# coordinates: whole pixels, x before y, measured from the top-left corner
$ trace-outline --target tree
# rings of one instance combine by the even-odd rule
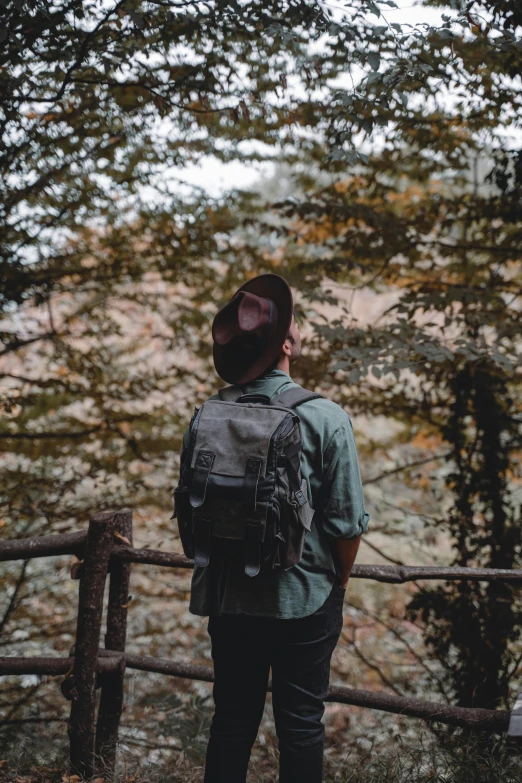
[[[155,274],[167,293],[180,282],[188,284],[193,304],[170,314],[167,345],[196,345],[193,330],[209,324],[214,309],[229,296],[241,275],[266,262],[255,251],[239,260],[231,237],[240,223],[237,198],[231,194],[216,204],[199,193],[180,189],[175,173],[207,156],[253,163],[284,153],[289,161],[318,146],[310,131],[326,126],[327,85],[345,66],[341,41],[375,39],[377,33],[364,16],[365,2],[356,3],[350,25],[330,31],[331,21],[320,5],[293,0],[283,4],[216,2],[173,5],[146,0],[121,0],[107,4],[97,0],[47,3],[35,0],[7,5],[0,75],[2,152],[0,195],[2,226],[0,261],[3,355],[7,385],[3,402],[9,417],[1,433],[4,444],[37,464],[35,447],[42,444],[56,487],[51,455],[59,445],[66,453],[84,443],[120,441],[120,447],[137,450],[139,417],[130,418],[100,399],[104,376],[117,366],[109,341],[122,331],[109,312],[111,301],[127,297],[154,313],[156,306],[144,283]],[[93,399],[89,427],[71,415],[75,402]],[[125,397],[146,397],[155,383],[143,378]],[[329,29],[338,49],[313,47]],[[34,356],[40,378],[24,370]],[[38,474],[38,494],[41,499],[49,487]],[[225,266],[220,286],[214,271],[221,261]],[[123,388],[121,376],[109,382],[110,389]],[[353,60],[365,59],[358,43]],[[123,438],[123,425],[134,433]],[[122,463],[110,462],[117,472]],[[185,379],[182,366],[175,369]]]
[[[374,105],[355,91],[338,93],[339,111],[331,126],[340,147],[332,160],[330,182],[314,188],[309,177],[306,196],[298,202],[284,201],[277,206],[287,222],[284,231],[312,290],[325,276],[357,290],[366,286],[396,290],[397,298],[380,324],[364,329],[347,316],[327,325],[317,322],[316,361],[310,373],[326,372],[331,383],[348,385],[350,409],[399,419],[412,438],[421,431],[450,449],[446,486],[453,500],[449,508],[434,521],[450,535],[454,564],[506,568],[521,567],[520,508],[517,492],[521,440],[520,349],[519,327],[522,238],[522,151],[507,138],[508,128],[520,127],[520,96],[512,81],[521,72],[522,44],[518,31],[519,11],[514,3],[467,3],[456,22],[447,19],[444,27],[413,38],[400,63],[377,62],[372,82]],[[509,681],[520,664],[515,652],[522,621],[516,590],[502,583],[462,583],[421,589],[410,604],[411,613],[419,612],[426,624],[426,641],[449,672],[457,704],[493,708],[508,703]],[[366,129],[383,128],[366,160],[346,172],[350,153],[345,142],[365,109],[369,112]],[[399,87],[405,108],[398,113],[389,100]],[[379,383],[370,383],[369,370]]]
[[[328,83],[345,65],[344,38],[375,39],[373,27],[364,20],[365,1],[357,2],[346,34],[339,35],[338,49],[313,50],[314,45],[329,28],[330,20],[320,3],[291,0],[282,4],[253,1],[241,4],[224,0],[170,4],[155,0],[71,1],[10,3],[4,12],[3,49],[0,57],[3,154],[0,158],[3,237],[0,267],[4,307],[37,295],[43,300],[64,275],[75,274],[78,280],[92,279],[93,271],[71,266],[62,242],[91,221],[105,228],[119,223],[139,208],[142,199],[166,205],[177,181],[173,172],[210,154],[221,160],[239,160],[254,163],[280,153],[284,145],[287,159],[296,154],[300,128],[308,130],[302,141],[303,149],[315,145],[310,130],[323,126]],[[124,273],[139,274],[128,261]]]
[[[494,6],[502,17],[476,25],[473,7],[437,29],[404,30],[386,20],[371,0],[356,1],[345,18],[333,18],[323,5],[292,0],[284,3],[232,2],[169,4],[148,0],[33,2],[7,5],[0,75],[3,113],[0,198],[3,222],[0,262],[3,353],[3,499],[9,537],[76,528],[96,506],[129,504],[140,508],[151,530],[165,532],[167,486],[174,483],[179,442],[190,408],[214,390],[217,381],[209,357],[209,329],[214,313],[247,276],[274,269],[284,274],[309,302],[326,299],[324,277],[354,285],[394,286],[400,296],[394,328],[364,330],[342,323],[321,326],[300,378],[307,386],[323,381],[359,383],[359,410],[382,412],[444,436],[456,456],[457,479],[470,489],[467,510],[457,506],[448,519],[458,531],[504,493],[513,460],[503,441],[484,431],[484,409],[493,401],[505,433],[514,432],[518,389],[510,375],[517,354],[516,301],[519,249],[519,157],[493,140],[497,131],[509,126],[519,101],[498,73],[510,79],[520,66],[520,46],[504,6]],[[303,186],[310,198],[281,206],[282,215],[300,221],[286,226],[276,217],[269,230],[280,233],[284,259],[264,243],[263,226],[267,206],[247,194],[227,194],[218,200],[177,186],[177,172],[207,156],[251,163],[280,158],[305,168]],[[486,662],[496,678],[479,697],[488,705],[506,694],[498,670],[520,620],[509,594],[499,658]],[[469,163],[480,153],[483,159],[496,155],[495,184],[469,186]],[[417,311],[436,310],[460,331],[460,345],[415,319]],[[512,512],[502,515],[497,504],[494,540],[507,563]],[[456,603],[458,591],[424,605],[430,622]],[[481,416],[473,406],[476,428],[467,418],[465,390],[480,382]],[[389,369],[398,383],[378,391],[363,379],[370,365],[377,377]],[[400,371],[409,367],[424,383],[421,405]],[[47,631],[37,610],[31,607],[36,643]],[[455,688],[463,704],[470,690],[456,667]],[[366,137],[380,127],[382,149],[371,152]],[[7,575],[18,596],[28,569]],[[472,460],[476,433],[481,455],[488,453],[487,469]],[[449,106],[439,99],[439,91],[455,87],[457,100]],[[444,661],[448,627],[432,644]],[[483,484],[495,459],[501,474],[496,484]],[[335,77],[351,74],[353,87],[332,87]],[[503,594],[491,592],[489,609],[503,605]],[[306,246],[290,244],[296,226]],[[480,539],[474,538],[473,557],[480,557]],[[484,515],[483,536],[490,535],[490,520]],[[458,639],[462,665],[466,669],[466,652]],[[462,440],[472,458],[462,461]],[[492,137],[486,151],[483,133]]]
[[[247,276],[274,268],[241,224],[249,200],[231,193],[217,200],[180,185],[184,167],[211,155],[222,161],[239,160],[252,165],[282,155],[292,161],[318,147],[317,137],[326,126],[330,81],[345,67],[346,51],[342,43],[322,49],[317,43],[330,29],[331,19],[321,4],[290,0],[286,2],[199,2],[174,4],[148,0],[54,0],[4,3],[0,61],[0,211],[1,218],[0,267],[2,426],[2,533],[10,538],[82,528],[89,514],[103,506],[130,505],[141,510],[141,524],[157,538],[171,535],[169,486],[174,486],[181,435],[193,404],[205,398],[218,382],[209,359],[209,326],[215,312]],[[30,562],[5,568],[8,598],[2,617],[4,652],[20,650],[10,633],[21,618],[31,627],[24,639],[24,650],[38,651],[40,643],[64,648],[74,623],[73,593],[57,563],[57,582],[51,590],[42,571]],[[365,17],[366,2],[355,2],[350,25],[331,33],[358,42],[352,59],[365,63],[363,39],[379,37]],[[33,594],[45,591],[49,616],[55,607],[68,607],[59,621],[48,622]]]

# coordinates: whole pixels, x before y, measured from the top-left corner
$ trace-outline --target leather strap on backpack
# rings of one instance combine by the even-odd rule
[[[206,567],[209,563],[210,556],[211,534],[211,520],[203,517],[196,517],[194,525],[195,529],[195,565],[202,567]]]
[[[294,493],[294,495],[299,505],[304,505],[307,501],[302,491],[297,468],[294,461],[289,458],[285,455],[288,476],[290,485]]]
[[[216,455],[211,451],[200,450],[196,459],[190,494],[190,503],[193,508],[197,508],[204,504],[209,475]]]
[[[303,403],[312,399],[323,398],[323,395],[301,388],[291,388],[274,397],[270,401],[271,405],[279,406],[289,408],[294,408]]]
[[[236,402],[243,403],[249,403],[247,402],[255,403],[259,403],[269,405],[270,403],[270,396],[258,393],[252,393],[250,394],[244,394],[236,400]]]
[[[245,524],[245,574],[250,577],[256,576],[260,570],[260,540],[261,530],[258,525],[250,524]]]
[[[251,507],[254,512],[256,509],[256,505],[257,487],[262,466],[262,460],[255,458],[249,458],[247,459],[244,483],[245,503],[246,505]]]
[[[319,398],[323,398],[324,395],[301,388],[292,388],[272,398],[268,404],[289,408],[293,408],[306,401]],[[241,397],[245,398],[244,401],[247,402],[249,397],[262,399],[264,403],[267,395],[258,394],[244,395],[241,385],[229,385],[218,390],[219,398],[224,401],[238,401]]]

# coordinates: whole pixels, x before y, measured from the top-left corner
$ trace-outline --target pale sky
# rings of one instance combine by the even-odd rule
[[[247,188],[251,186],[263,176],[269,176],[272,172],[272,165],[250,167],[238,162],[224,164],[214,159],[204,159],[201,165],[188,166],[184,168],[182,174],[176,171],[176,175],[189,184],[205,189],[212,195],[216,196],[225,190],[236,187]],[[399,8],[393,9],[381,5],[380,8],[387,21],[412,26],[423,24],[435,25],[442,24],[442,15],[456,16],[455,12],[447,8],[426,8],[413,3],[409,0],[394,0]],[[323,0],[322,4],[333,12],[335,16],[339,16],[346,10],[342,3],[331,0]],[[381,23],[373,14],[372,19],[377,24]]]

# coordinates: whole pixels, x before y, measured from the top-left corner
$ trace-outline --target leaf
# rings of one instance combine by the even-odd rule
[[[114,531],[114,536],[129,546],[133,546],[132,545],[130,541],[127,537],[121,535],[118,531]]]
[[[380,65],[380,56],[376,53],[371,52],[373,53],[368,54],[367,61],[375,72],[378,70]]]
[[[375,15],[379,18],[381,17],[381,12],[377,5],[372,1],[374,0],[367,0],[367,4],[369,12]]]

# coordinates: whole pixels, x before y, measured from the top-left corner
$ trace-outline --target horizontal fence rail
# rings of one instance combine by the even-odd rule
[[[83,556],[88,533],[88,529],[83,531],[34,537],[0,542],[0,561],[7,561],[67,554],[73,554],[79,556]]]
[[[401,697],[383,692],[368,691],[341,686],[330,686],[326,701],[363,707],[445,723],[452,726],[501,732],[507,730],[511,713],[506,711],[477,708],[462,708],[435,702],[424,701],[413,697]],[[209,667],[180,663],[171,660],[125,653],[124,658],[126,668],[212,683],[214,679],[213,669]],[[71,670],[74,664],[74,657],[62,658],[22,658],[0,657],[0,675],[15,674],[49,674],[56,675],[65,674]],[[97,664],[99,672],[107,672],[116,671],[121,664],[121,653],[114,651],[100,650]],[[268,692],[273,688],[269,681]]]
[[[522,583],[522,570],[457,567],[406,566],[354,564],[350,578],[359,578],[398,584],[420,580],[440,580],[449,581],[456,580]],[[5,542],[0,542],[0,561],[18,560],[56,555],[73,554],[81,558],[87,537],[87,530],[74,533],[36,537]],[[179,553],[171,553],[147,548],[137,549],[130,546],[116,545],[111,550],[110,561],[121,560],[125,562],[186,569],[193,569],[194,561]]]
[[[80,582],[76,640],[68,658],[0,656],[0,675],[39,675],[64,676],[60,686],[62,693],[72,704],[68,727],[72,771],[84,775],[114,771],[119,723],[123,708],[123,681],[126,668],[213,683],[213,668],[128,653],[125,649],[130,568],[133,563],[192,570],[194,563],[182,554],[132,547],[132,510],[124,509],[99,513],[91,518],[88,530],[0,542],[0,562],[73,554],[79,559],[71,567],[71,577]],[[511,715],[508,711],[460,707],[382,692],[369,691],[332,685],[328,690],[327,701],[374,709],[470,729],[493,732],[508,731]],[[522,570],[419,566],[361,565],[353,566],[351,577],[398,584],[418,580],[442,580],[499,581],[522,584]],[[110,579],[104,649],[99,647],[103,608],[104,587],[108,575]],[[97,719],[95,713],[97,687],[101,689]]]

